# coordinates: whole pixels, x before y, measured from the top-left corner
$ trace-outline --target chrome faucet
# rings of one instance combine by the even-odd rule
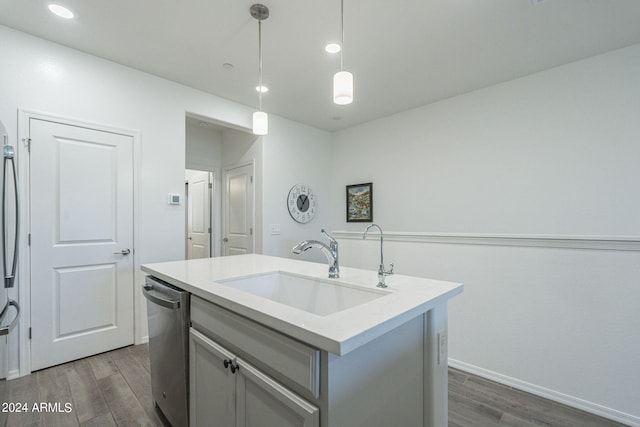
[[[380,233],[380,263],[378,271],[378,282],[377,287],[386,288],[385,280],[386,276],[393,275],[394,273],[394,264],[390,262],[390,269],[386,270],[384,265],[383,244],[383,231],[379,225],[373,223],[364,230],[363,236],[363,240],[366,239],[367,234],[372,227],[376,227]]]
[[[330,243],[327,245],[321,241],[313,240],[306,240],[299,243],[292,248],[292,253],[296,254],[300,254],[312,248],[319,248],[325,255],[329,263],[329,278],[339,278],[338,242],[323,229],[320,230],[328,239]]]

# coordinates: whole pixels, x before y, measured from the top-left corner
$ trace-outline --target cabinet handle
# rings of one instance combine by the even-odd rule
[[[232,362],[232,364],[230,364],[230,368],[232,373],[234,373],[241,368],[239,366],[236,362],[235,366]]]
[[[232,361],[230,360],[225,359],[223,362],[225,368],[228,368]]]

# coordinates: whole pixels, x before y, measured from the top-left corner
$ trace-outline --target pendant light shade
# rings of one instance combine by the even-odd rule
[[[268,114],[262,111],[257,111],[253,113],[253,133],[256,135],[268,135]]]
[[[333,80],[333,100],[335,104],[342,105],[352,104],[353,100],[353,75],[349,72],[344,70],[344,59],[343,61],[344,53],[344,0],[341,0],[341,39],[340,62],[340,71],[335,74]]]
[[[255,4],[250,7],[250,15],[258,21],[258,26],[259,64],[259,79],[257,89],[259,88],[258,92],[259,100],[259,111],[253,112],[253,133],[256,135],[268,135],[268,114],[262,111],[262,94],[265,92],[262,80],[262,48],[261,25],[263,20],[269,18],[269,9],[265,6],[261,4]]]
[[[346,105],[352,103],[353,99],[353,76],[350,72],[346,71],[340,71],[335,74],[333,80],[333,99],[335,104],[342,105]]]

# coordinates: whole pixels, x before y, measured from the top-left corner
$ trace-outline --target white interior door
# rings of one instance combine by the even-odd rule
[[[133,138],[129,136],[31,118],[29,124],[31,143],[30,161],[31,263],[31,320],[32,334],[31,349],[32,371],[84,357],[133,343]]]
[[[190,170],[187,173],[188,202],[187,217],[187,259],[205,258],[210,256],[211,229],[210,218],[210,194],[211,176],[210,172]]]
[[[253,239],[254,219],[253,202],[254,198],[253,177],[253,164],[225,169],[224,174],[225,190],[224,194],[223,217],[224,226],[223,239],[223,252],[224,256],[253,253],[254,249]]]

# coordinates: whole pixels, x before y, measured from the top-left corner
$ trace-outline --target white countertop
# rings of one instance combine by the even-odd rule
[[[324,316],[310,313],[217,283],[216,281],[243,276],[279,271],[326,279],[328,274],[328,266],[324,264],[253,254],[169,262],[142,265],[142,270],[160,279],[200,297],[297,339],[317,348],[339,355],[343,355],[443,303],[462,292],[463,286],[457,283],[413,277],[396,274],[386,278],[387,295],[348,309]],[[340,267],[340,279],[328,279],[334,282],[377,290],[377,271]]]

